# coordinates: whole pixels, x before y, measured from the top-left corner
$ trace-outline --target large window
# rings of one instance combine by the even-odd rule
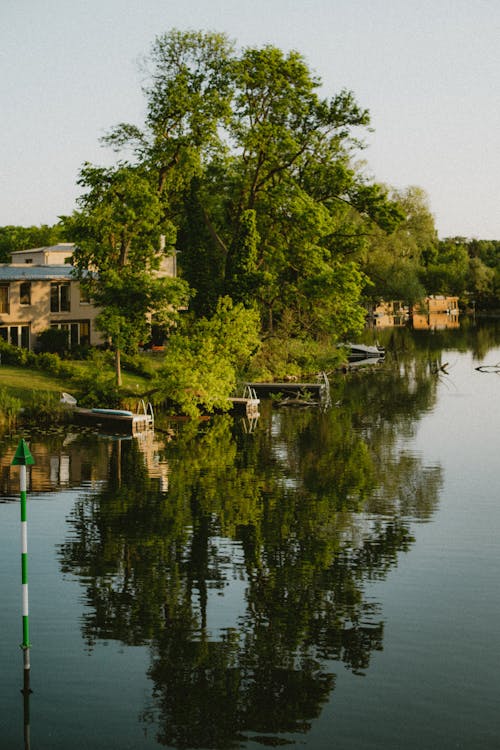
[[[3,340],[12,345],[21,347],[26,349],[30,349],[30,326],[17,324],[18,325],[4,326],[0,326],[0,336]]]
[[[52,323],[50,328],[56,328],[67,332],[69,347],[73,348],[79,345],[90,345],[90,321],[86,320],[81,321]]]
[[[20,285],[20,305],[31,305],[31,282],[22,282]]]
[[[0,284],[0,313],[8,314],[10,312],[9,305],[9,284]]]
[[[50,308],[51,312],[70,312],[70,282],[53,282],[51,285]]]

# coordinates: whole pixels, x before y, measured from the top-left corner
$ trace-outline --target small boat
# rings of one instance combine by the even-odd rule
[[[125,416],[129,417],[133,416],[133,412],[129,410],[116,409],[104,408],[92,408],[91,411],[96,414],[102,415],[115,416]]]
[[[381,359],[385,357],[385,348],[377,345],[354,344],[351,343],[344,345],[348,352],[348,358],[349,362],[371,358]]]

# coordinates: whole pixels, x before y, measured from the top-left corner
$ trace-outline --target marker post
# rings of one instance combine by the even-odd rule
[[[26,476],[26,466],[34,464],[34,460],[24,439],[20,439],[14,458],[10,464],[19,466],[20,474],[21,527],[21,560],[22,582],[22,622],[23,640],[21,646],[23,650],[25,674],[30,668],[30,653],[29,626],[28,583],[28,561],[27,538],[27,514],[26,489],[27,485]]]

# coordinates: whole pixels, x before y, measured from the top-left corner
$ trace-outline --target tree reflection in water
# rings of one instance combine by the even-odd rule
[[[334,400],[341,405],[325,413],[266,409],[254,434],[246,434],[227,416],[201,425],[188,424],[163,451],[170,468],[167,493],[148,472],[137,442],[114,443],[108,479],[93,495],[79,498],[69,520],[71,532],[60,550],[61,568],[79,576],[87,598],[82,630],[90,648],[97,639],[114,638],[126,644],[148,644],[151,649],[150,677],[155,685],[150,705],[141,718],[155,725],[159,743],[177,747],[232,748],[249,736],[270,744],[285,742],[284,733],[306,732],[335,687],[334,669],[342,665],[360,675],[369,667],[371,653],[383,647],[383,621],[379,606],[365,595],[366,582],[383,578],[412,543],[411,521],[429,519],[436,507],[441,481],[440,467],[423,467],[418,457],[404,450],[403,438],[411,433],[416,419],[434,403],[436,384],[428,360],[411,355],[387,366],[375,378],[357,375],[336,383]],[[228,595],[235,580],[244,583],[244,606],[236,625],[212,627],[206,616],[210,597]]]

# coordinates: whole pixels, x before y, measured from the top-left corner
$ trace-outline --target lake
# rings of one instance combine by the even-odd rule
[[[315,750],[500,748],[500,720],[497,704],[500,681],[500,488],[498,455],[500,378],[495,369],[485,372],[476,368],[500,363],[500,321],[466,321],[459,330],[419,331],[392,329],[376,332],[387,351],[385,362],[365,370],[331,374],[331,409],[280,407],[266,400],[256,423],[224,416],[198,423],[158,419],[155,433],[131,439],[69,427],[2,438],[0,489],[1,681],[0,748],[111,750],[158,748],[255,748],[297,745]],[[36,464],[28,470],[28,540],[32,694],[23,697],[19,471],[10,465],[20,437],[26,438]]]

